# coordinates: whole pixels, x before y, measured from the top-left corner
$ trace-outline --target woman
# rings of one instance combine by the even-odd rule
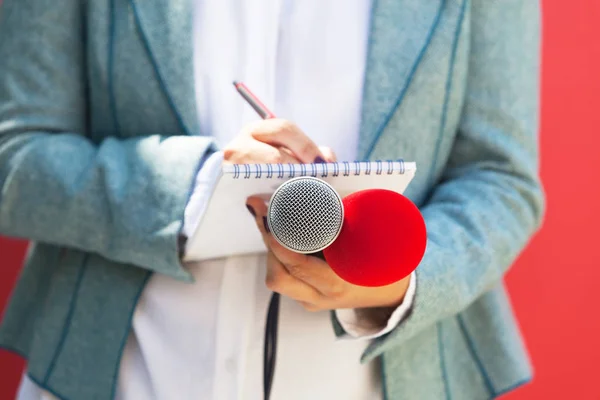
[[[543,213],[543,196],[537,168],[538,47],[539,11],[535,1],[365,1],[313,2],[262,0],[244,1],[148,1],[4,0],[0,28],[0,233],[35,241],[0,329],[0,344],[28,358],[28,368],[18,399],[73,399],[262,399],[262,341],[269,288],[283,295],[277,370],[271,396],[275,399],[436,399],[445,398],[480,399],[496,396],[531,380],[531,370],[502,283],[502,276],[540,224]],[[265,254],[182,265],[180,233],[190,235],[200,219],[197,210],[210,189],[203,182],[224,162],[318,162],[336,157],[340,160],[405,158],[417,161],[419,172],[405,194],[421,208],[428,228],[428,251],[415,274],[386,288],[364,289],[341,282],[320,259],[292,255],[276,245],[262,223],[264,203],[252,198],[247,203],[268,248]],[[233,79],[243,79],[282,119],[260,121],[229,86]]]

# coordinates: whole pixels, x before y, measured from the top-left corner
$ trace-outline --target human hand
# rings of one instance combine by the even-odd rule
[[[266,227],[266,221],[267,207],[263,199],[258,197],[249,197],[246,204],[254,215],[259,231],[268,250],[267,265],[266,286],[271,290],[298,301],[307,311],[316,311],[348,308],[363,309],[384,319],[387,309],[391,311],[401,304],[410,282],[410,276],[392,284],[381,287],[364,287],[351,284],[338,277],[325,261],[317,257],[293,252],[285,248],[275,240]]]
[[[292,122],[284,119],[273,118],[250,123],[243,127],[239,135],[224,148],[224,162],[233,164],[264,163],[276,164],[281,163],[319,163],[335,161],[335,156],[330,148],[324,147],[319,147],[299,128]]]

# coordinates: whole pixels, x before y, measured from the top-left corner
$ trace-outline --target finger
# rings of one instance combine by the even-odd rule
[[[251,207],[254,213],[257,226],[267,247],[274,255],[288,272],[290,275],[314,288],[320,293],[325,296],[336,299],[342,297],[348,285],[333,272],[327,263],[321,259],[307,254],[296,253],[286,248],[277,241],[270,233],[266,217],[267,211],[267,206],[264,201],[259,197],[253,196],[248,198],[246,204]]]
[[[319,149],[323,155],[323,158],[328,162],[336,162],[337,158],[335,154],[331,148],[324,146],[319,146]]]
[[[277,258],[291,275],[316,289],[320,293],[330,298],[341,298],[344,294],[348,284],[336,275],[326,262],[319,258],[306,254],[302,254],[296,253],[287,249],[280,244],[270,235],[264,238],[266,244]]]
[[[294,124],[289,121],[281,119],[269,119],[259,126],[254,125],[254,129],[251,133],[252,137],[257,140],[275,146],[282,146],[290,150],[295,157],[303,163],[312,163],[319,157],[324,158],[317,145],[303,132]]]
[[[300,163],[300,160],[298,159],[286,149],[282,147],[277,147],[279,148],[273,148],[276,149],[278,153],[277,153],[274,161],[268,163],[275,164],[296,164]]]
[[[298,301],[307,302],[312,304],[319,303],[322,296],[316,289],[289,274],[289,273],[271,251],[267,257],[267,272],[265,282],[267,289]]]
[[[254,215],[256,224],[264,240],[266,245],[267,245],[266,237],[269,236],[268,225],[266,221],[266,217],[268,208],[266,203],[264,199],[258,196],[252,196],[246,199],[246,204]]]
[[[309,261],[309,255],[294,252],[282,246],[271,234],[267,219],[268,206],[264,200],[258,196],[247,197],[246,204],[254,215],[257,226],[268,248],[276,251],[276,256],[285,264],[296,264],[300,265]]]
[[[293,153],[288,149],[284,147],[279,147],[279,149],[283,152],[287,154],[295,159],[296,159]],[[297,163],[300,163],[299,159]]]
[[[226,147],[223,154],[225,163],[234,164],[244,164],[261,163],[276,164],[281,163],[285,164],[289,163],[296,164],[300,161],[289,152],[282,148],[272,147],[274,146],[249,138],[240,138]]]
[[[330,309],[334,309],[329,307],[315,304],[308,302],[303,301],[299,301],[299,304],[307,311],[312,312],[316,312],[325,310]]]

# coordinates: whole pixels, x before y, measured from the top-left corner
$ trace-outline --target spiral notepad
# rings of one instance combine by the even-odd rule
[[[273,192],[284,182],[295,177],[310,176],[322,179],[332,185],[342,198],[354,192],[367,189],[385,189],[403,193],[417,171],[415,162],[395,161],[343,162],[322,164],[247,164],[223,165],[214,183],[212,193],[204,211],[199,225],[195,233],[189,238],[185,257],[185,261],[197,261],[237,255],[251,254],[264,252],[265,248],[253,218],[246,209],[245,202],[248,197],[258,195],[268,200]]]

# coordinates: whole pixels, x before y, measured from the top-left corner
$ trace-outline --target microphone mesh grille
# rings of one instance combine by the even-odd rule
[[[301,253],[311,253],[319,251],[331,244],[337,237],[341,229],[343,221],[343,205],[341,199],[335,190],[327,183],[319,179],[308,177],[303,177],[290,180],[281,185],[273,195],[269,207],[268,216],[269,227],[274,237],[284,246],[293,251]]]

